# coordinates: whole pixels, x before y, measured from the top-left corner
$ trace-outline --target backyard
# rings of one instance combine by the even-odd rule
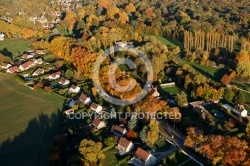
[[[0,120],[0,161],[1,165],[16,165],[16,163],[24,163],[24,165],[47,165],[46,161],[48,156],[52,141],[52,138],[56,132],[60,123],[61,110],[63,105],[63,99],[56,96],[34,91],[26,86],[20,84],[11,76],[0,73],[0,111],[1,115]]]

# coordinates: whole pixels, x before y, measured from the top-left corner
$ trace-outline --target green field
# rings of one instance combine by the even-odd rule
[[[34,91],[27,87],[18,83],[13,77],[0,73],[0,114],[1,112],[0,121],[0,161],[1,165],[46,165],[48,155],[51,145],[53,136],[57,131],[60,121],[61,109],[63,105],[63,99],[56,96]]]
[[[181,91],[178,87],[174,86],[170,87],[163,87],[162,90],[171,94],[175,95],[181,92]]]
[[[29,49],[30,45],[31,45],[31,41],[23,39],[5,39],[4,41],[0,41],[0,51],[4,51],[2,50],[6,49],[14,55],[16,55],[20,54],[24,51],[28,49]]]
[[[143,37],[147,36],[151,37],[149,36],[153,36],[159,41],[163,44],[169,46],[175,47],[176,45],[167,39],[161,36],[157,36],[148,34],[142,34]]]

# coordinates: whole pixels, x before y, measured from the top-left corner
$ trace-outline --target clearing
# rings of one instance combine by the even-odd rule
[[[63,99],[57,96],[34,91],[24,85],[18,83],[13,76],[11,76],[0,73],[0,114],[1,112],[0,121],[0,161],[1,165],[40,165],[48,165],[47,160],[53,137],[57,131],[60,121],[61,111],[63,104]]]
[[[31,45],[32,41],[23,39],[5,39],[5,40],[0,42],[0,51],[4,51],[3,52],[7,51],[13,54],[14,55],[18,55],[22,53],[24,51],[28,49],[29,49],[30,45]],[[9,53],[5,54],[8,55],[8,54]],[[8,49],[6,50],[3,49]]]

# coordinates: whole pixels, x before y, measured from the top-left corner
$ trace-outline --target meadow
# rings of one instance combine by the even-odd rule
[[[63,104],[63,99],[57,96],[50,94],[46,94],[41,92],[37,92],[24,85],[20,84],[11,76],[0,73],[0,137],[0,161],[1,165],[48,165],[46,162],[52,142],[52,137],[57,132],[60,121],[61,112]]]
[[[5,39],[4,41],[0,41],[0,51],[4,51],[2,50],[7,49],[7,51],[12,53],[12,54],[16,56],[17,55],[21,54],[24,51],[28,49],[29,49],[30,46],[32,42],[31,40],[19,39]]]

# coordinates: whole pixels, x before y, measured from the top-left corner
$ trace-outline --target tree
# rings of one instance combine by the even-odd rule
[[[102,151],[101,148],[102,150],[102,144],[101,142],[97,142],[97,143],[91,140],[83,139],[80,143],[79,147],[78,149],[80,153],[83,157],[83,159],[94,165],[99,162],[101,162],[99,161],[105,158],[105,156]]]
[[[157,140],[158,140],[159,136],[159,127],[157,121],[153,120],[150,120],[149,127],[149,129],[147,133],[147,143],[151,145],[154,145]]]
[[[236,68],[237,74],[237,76],[248,77],[250,77],[250,62],[245,62],[247,61],[243,62],[240,62],[238,63]]]
[[[202,98],[204,94],[203,88],[204,87],[200,86],[196,89],[196,96]]]
[[[194,127],[189,127],[191,128],[187,128],[187,136],[185,140],[184,145],[188,147],[195,148],[197,144],[199,144],[203,142],[204,142],[204,137],[202,133],[198,128]]]
[[[71,79],[73,76],[73,71],[69,69],[67,69],[65,73],[65,77],[68,79]]]
[[[213,165],[242,165],[246,158],[247,154],[249,150],[248,145],[246,141],[239,140],[237,137],[233,137],[217,135],[211,135],[196,149],[200,154],[204,155],[213,162]]]
[[[133,130],[136,126],[137,124],[137,119],[136,115],[132,115],[129,121],[128,122],[128,128]]]
[[[132,12],[136,12],[136,8],[135,8],[134,4],[130,3],[125,7],[126,11],[131,13]]]
[[[250,119],[249,121],[246,128],[246,135],[248,138],[249,140],[250,138]]]
[[[114,138],[111,136],[109,137],[104,140],[104,144],[107,146],[109,146],[115,144]]]
[[[228,85],[229,84],[231,80],[229,76],[226,74],[225,73],[221,79],[221,83],[225,84],[223,85]]]
[[[187,101],[187,96],[184,92],[180,92],[182,93],[177,94],[176,101],[177,104],[182,107],[183,106],[186,104],[187,104],[188,100]]]
[[[140,139],[141,139],[143,143],[147,142],[147,137],[148,127],[145,125],[142,129],[140,133]]]
[[[224,96],[225,100],[230,101],[232,101],[234,97],[235,93],[232,89],[226,89],[224,93]]]
[[[237,104],[241,104],[241,105],[245,103],[245,98],[244,93],[240,90],[238,90],[235,94],[233,100],[234,103]]]

